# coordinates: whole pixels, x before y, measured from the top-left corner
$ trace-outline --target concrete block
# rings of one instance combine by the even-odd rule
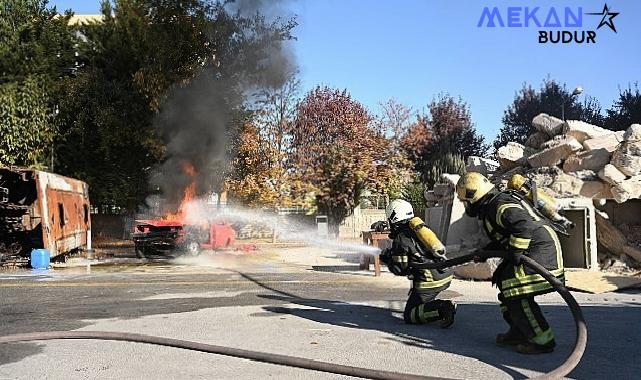
[[[635,176],[623,181],[612,188],[612,193],[615,199],[618,203],[622,203],[630,199],[636,199],[641,198],[641,175],[639,176]]]
[[[543,143],[549,140],[549,136],[546,133],[538,131],[533,134],[529,136],[525,143],[525,147],[530,147],[535,149],[539,149]]]
[[[583,184],[583,180],[573,176],[564,173],[560,173],[554,177],[552,183],[548,186],[550,190],[554,193],[559,197],[575,197],[580,195]]]
[[[551,166],[555,166],[561,163],[561,161],[565,159],[573,153],[582,149],[582,145],[575,139],[570,137],[564,139],[556,146],[546,149],[531,156],[527,159],[529,164],[534,168]]]
[[[605,149],[610,152],[614,152],[619,145],[622,141],[620,135],[615,133],[611,133],[606,135],[594,138],[588,139],[583,142],[583,146],[585,150]]]
[[[500,167],[504,170],[508,170],[521,165],[523,159],[525,154],[525,147],[519,143],[513,142],[508,142],[506,145],[498,149],[497,154]]]
[[[541,113],[535,117],[532,121],[532,125],[536,130],[544,133],[551,137],[555,136],[562,133],[564,126],[563,120],[557,118],[544,113]]]
[[[626,179],[626,175],[620,172],[615,166],[611,164],[606,164],[598,173],[599,178],[610,184],[615,185],[622,182]]]
[[[571,136],[581,143],[583,143],[585,140],[608,135],[613,133],[612,131],[580,121],[576,120],[568,120],[564,126],[563,131],[566,135]]]
[[[641,141],[641,124],[632,124],[625,132],[623,137],[625,141],[629,141],[634,142]]]
[[[572,155],[567,158],[563,165],[563,170],[566,172],[574,172],[584,170],[592,170],[597,172],[610,162],[611,153],[603,148],[602,149],[598,149],[587,152],[582,152],[575,155]]]
[[[476,156],[470,156],[467,160],[466,167],[466,171],[471,172],[477,172],[486,175],[495,171],[499,168],[499,164],[497,161],[489,159]]]
[[[604,198],[608,194],[610,194],[610,190],[611,186],[603,181],[597,180],[592,181],[585,181],[584,180],[578,195],[589,198]]]
[[[635,176],[641,174],[641,141],[625,141],[615,151],[612,156],[611,164],[615,166],[624,174],[628,176]]]

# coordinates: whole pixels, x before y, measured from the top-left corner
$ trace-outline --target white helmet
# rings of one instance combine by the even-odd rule
[[[397,199],[390,202],[385,211],[386,216],[390,224],[394,224],[408,220],[414,217],[414,214],[412,206],[409,202],[401,199]]]

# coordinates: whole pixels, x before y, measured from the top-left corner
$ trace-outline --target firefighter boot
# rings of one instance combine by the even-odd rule
[[[440,309],[439,312],[442,317],[440,324],[440,328],[448,328],[452,327],[455,318],[456,310],[456,304],[448,300],[443,302],[443,304]]]
[[[507,345],[512,346],[516,346],[522,343],[527,343],[528,341],[526,337],[517,329],[513,327],[509,327],[511,328],[505,333],[497,334],[496,339],[496,344],[502,346]]]
[[[516,351],[522,354],[537,354],[550,353],[554,351],[555,343],[556,341],[552,340],[547,343],[542,345],[529,341],[516,345]]]

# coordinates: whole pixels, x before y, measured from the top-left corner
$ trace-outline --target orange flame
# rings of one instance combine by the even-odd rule
[[[184,190],[182,199],[176,213],[168,213],[163,216],[162,219],[180,222],[182,223],[186,219],[186,215],[187,209],[188,204],[196,199],[196,184],[195,180],[196,174],[195,168],[191,164],[186,162],[183,166],[184,172],[191,178],[191,182]]]

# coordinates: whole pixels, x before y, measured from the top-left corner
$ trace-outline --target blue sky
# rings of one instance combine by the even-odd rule
[[[584,12],[601,12],[605,2],[593,0],[538,1],[464,0],[402,0],[392,1],[370,0],[299,0],[286,3],[284,7],[298,17],[299,25],[294,32],[298,39],[293,44],[305,91],[319,84],[348,89],[352,96],[374,112],[378,111],[378,103],[392,97],[422,112],[434,96],[442,92],[461,97],[470,104],[473,119],[479,131],[492,141],[501,125],[501,118],[504,110],[524,81],[538,86],[547,76],[566,83],[569,89],[581,84],[587,95],[597,97],[605,110],[617,98],[619,88],[641,80],[641,1],[607,1],[610,11],[621,13],[613,19],[618,34],[604,27],[597,31],[597,44],[539,44],[537,28],[477,28],[483,6],[499,7],[504,13],[507,6],[540,7],[545,16],[549,7],[583,7]],[[62,10],[70,8],[78,14],[94,14],[99,12],[99,1],[57,0],[50,2]],[[601,17],[584,15],[584,28],[596,29]]]

